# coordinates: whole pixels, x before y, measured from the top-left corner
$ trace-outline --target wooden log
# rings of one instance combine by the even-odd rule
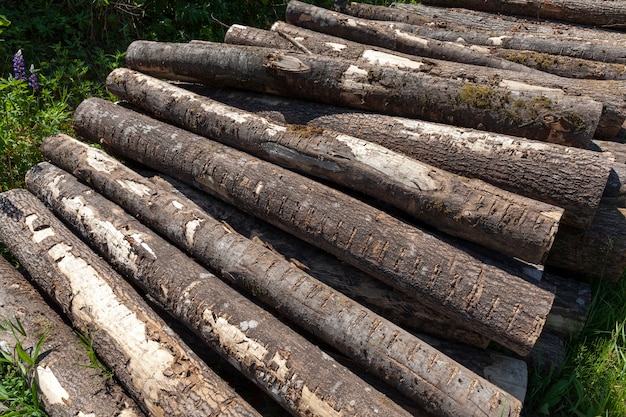
[[[599,122],[602,104],[588,99],[576,98],[543,89],[529,88],[518,89],[501,83],[481,85],[469,81],[446,79],[426,74],[401,71],[379,66],[357,65],[349,61],[304,54],[295,55],[280,50],[220,44],[176,44],[140,41],[135,41],[127,49],[126,62],[129,67],[156,77],[234,87],[279,95],[304,97],[311,100],[405,116],[422,118],[475,127],[481,125],[484,129],[560,143],[567,143],[586,148]]]
[[[504,56],[502,50],[512,50],[511,54],[527,51],[543,54],[582,59],[588,62],[626,64],[626,45],[609,45],[598,42],[580,41],[573,39],[561,39],[557,42],[553,39],[534,36],[527,36],[524,32],[491,34],[481,32],[469,27],[458,30],[412,23],[419,20],[418,16],[403,10],[380,6],[352,2],[340,5],[338,12],[364,19],[370,19],[382,21],[405,22],[413,26],[410,30],[413,34],[441,41],[463,43],[488,47],[491,54],[509,59]],[[626,72],[626,67],[622,65],[612,67],[617,70],[616,75]],[[550,72],[550,68],[543,67],[539,69]],[[524,62],[514,61],[526,65]],[[576,71],[571,71],[573,75]]]
[[[443,311],[458,322],[522,354],[527,353],[539,334],[553,300],[553,296],[494,266],[436,238],[387,214],[335,190],[294,173],[225,146],[97,99],[83,101],[74,114],[74,125],[78,133],[87,139],[98,141],[113,153],[122,153],[135,160],[194,185],[327,251],[421,301],[437,311]],[[347,216],[343,213],[359,213],[359,216]]]
[[[243,296],[117,206],[78,181],[71,175],[47,163],[41,163],[30,170],[26,177],[28,188],[51,206],[56,213],[75,228],[82,237],[89,240],[105,258],[129,279],[138,284],[163,307],[188,327],[294,415],[375,415],[377,410],[384,415],[403,416],[408,414],[381,393],[376,391],[346,368],[328,359],[326,354],[258,305]],[[243,256],[252,256],[268,275],[270,268],[276,268],[279,278],[271,281],[278,282],[286,276],[284,266],[277,265],[264,253],[254,254],[254,245],[242,246],[241,242],[230,242],[223,238],[218,243],[223,252],[206,254],[207,258],[232,257],[231,268],[220,272],[235,275],[246,269]],[[306,321],[312,316],[329,316],[328,330],[339,327],[343,333],[343,318],[350,324],[357,318],[367,316],[369,312],[362,307],[357,310],[360,315],[346,311],[338,298],[339,316],[326,311],[320,302],[311,313],[301,310],[299,320]],[[116,177],[118,190],[128,201],[149,191],[126,176]],[[201,227],[205,219],[190,220],[185,212],[187,229],[174,231],[177,235],[196,242],[201,238],[189,228]],[[451,402],[444,393],[425,394],[430,400],[444,408]],[[265,277],[259,277],[256,282],[247,282],[257,292],[273,291],[271,286],[259,284]],[[164,217],[159,217],[160,230],[177,228],[178,223],[163,222]],[[167,204],[175,212],[187,211],[185,207],[175,207],[178,200],[168,199]],[[302,283],[302,299],[313,290],[324,291]],[[231,233],[221,223],[214,221],[212,227],[225,234]],[[165,208],[158,199],[151,201],[153,207],[145,206],[147,210]],[[372,333],[365,332],[363,327],[359,328],[365,338],[374,336],[373,329],[366,326]],[[386,329],[396,336],[398,327],[375,330],[385,333]],[[361,350],[366,342],[361,341],[352,351]],[[409,371],[410,381],[422,376]],[[452,409],[457,412],[469,410],[462,405]],[[383,372],[393,374],[393,368],[385,367]],[[237,254],[233,258],[229,248],[229,243]],[[423,395],[429,389],[420,385],[420,391]],[[331,322],[334,317],[343,317],[338,323]],[[421,342],[413,337],[411,346]],[[385,337],[385,343],[390,343],[391,334]],[[401,341],[393,346],[403,349]],[[375,349],[376,355],[382,355],[381,349]],[[426,348],[424,353],[435,354]],[[318,326],[312,327],[320,333]],[[465,382],[466,376],[459,375]]]
[[[371,113],[363,113],[333,106],[249,93],[231,89],[218,89],[186,85],[184,87],[218,101],[286,123],[305,124],[317,128],[333,129],[386,147],[395,151],[465,177],[478,178],[515,193],[565,208],[561,222],[580,228],[586,228],[591,222],[611,173],[612,160],[610,155],[490,133]]]
[[[145,303],[137,293],[84,243],[74,235],[35,197],[25,190],[15,189],[0,194],[0,239],[46,293],[55,300],[77,328],[91,336],[94,349],[137,402],[143,406],[149,414],[158,416],[173,415],[205,416],[210,415],[255,416],[260,415],[198,359],[179,338],[169,332],[166,325]]]
[[[271,251],[278,253],[311,276],[338,290],[404,328],[417,332],[431,334],[444,338],[483,348],[488,346],[490,339],[459,326],[445,316],[424,306],[418,301],[399,292],[367,274],[339,260],[335,257],[239,210],[211,196],[170,177],[162,180],[161,175],[152,181],[160,188],[173,195],[187,207],[194,205],[185,201],[189,199],[216,220],[227,224],[245,237],[263,245]],[[96,160],[110,161],[108,157],[64,135],[57,135],[45,139],[41,150],[49,160],[105,193],[110,178],[101,176]],[[118,203],[124,205],[130,210],[136,210],[119,199]],[[112,163],[107,163],[108,167],[117,167]],[[140,182],[140,178],[135,178],[135,182]],[[148,189],[155,186],[147,184]]]
[[[120,98],[154,115],[188,130],[300,172],[325,179],[383,201],[444,233],[480,244],[495,251],[533,263],[544,263],[564,209],[505,191],[482,181],[469,179],[435,168],[371,142],[326,129],[312,129],[304,125],[289,125],[277,123],[266,118],[192,93],[171,84],[131,70],[120,68],[112,72],[107,79],[107,89]]]
[[[561,91],[568,95],[586,96],[603,103],[603,111],[595,134],[596,138],[612,139],[619,135],[626,117],[626,102],[618,92],[626,90],[626,82],[613,80],[579,80],[565,78],[542,72],[537,72],[533,74],[468,65],[442,60],[427,59],[373,46],[365,45],[280,22],[275,22],[271,29],[282,36],[291,39],[298,39],[298,43],[305,47],[311,52],[322,55],[366,62],[374,65],[395,66],[406,71],[419,71],[431,73],[439,77],[458,79],[469,79],[480,84],[489,84],[496,80],[506,85],[520,83],[544,87]],[[233,25],[226,34],[225,40],[234,44],[236,39],[245,39],[244,44],[257,45],[259,40],[272,44],[271,37],[262,33],[267,31]],[[289,45],[282,44],[281,49]],[[243,36],[247,31],[251,34]],[[292,46],[292,50],[300,50]]]
[[[588,0],[534,0],[530,1],[510,0],[502,0],[487,2],[480,0],[461,1],[451,0],[426,0],[421,3],[428,5],[451,7],[461,7],[495,13],[500,13],[512,15],[528,16],[536,18],[548,19],[591,26],[622,30],[626,29],[623,18],[626,13],[626,6],[623,1],[615,0],[596,1]]]
[[[626,164],[626,143],[623,141],[608,141],[595,139],[589,144],[589,149],[592,150],[602,152],[608,152],[615,157],[615,163],[620,164]]]
[[[298,404],[290,410],[303,416],[310,412],[321,414],[326,410],[345,415],[404,415],[397,405],[385,407],[390,401],[384,396],[371,393],[356,403],[355,399],[369,387],[348,370],[327,359],[323,352],[225,284],[208,286],[208,272],[122,210],[53,165],[42,163],[27,173],[27,185],[37,194],[54,207],[55,211],[78,229],[83,237],[89,237],[119,267],[136,271],[131,274],[171,312],[188,311],[179,317],[203,334],[216,333],[218,329],[208,330],[216,316],[230,321],[240,335],[229,343],[218,334],[220,349],[241,352],[241,336],[251,344],[239,366],[250,368],[254,379],[267,378],[267,392],[278,391],[282,401]],[[197,256],[201,254],[209,264],[225,276],[249,276],[230,280],[253,289],[256,294],[275,293],[257,297],[278,306],[296,323],[304,323],[306,329],[324,334],[326,341],[365,365],[374,373],[431,412],[443,416],[520,414],[521,406],[512,397],[400,328],[304,274],[301,270],[261,246],[225,229],[224,225],[206,216],[195,218],[194,211],[175,207],[175,202],[182,203],[171,195],[157,196],[159,190],[142,188],[148,181],[135,183],[126,174],[109,183],[118,188],[108,187],[108,192],[128,201],[128,186],[140,188],[137,198],[151,192],[150,205],[144,204],[147,199],[137,203],[150,218],[142,218],[161,231],[172,230],[170,236],[185,237],[177,241]],[[131,250],[132,256],[116,256],[119,252],[106,249],[116,242],[108,236],[98,236],[102,222],[119,231],[118,244],[130,239],[140,240],[154,251],[153,258],[142,262],[141,250]],[[307,389],[317,396],[316,402],[324,401],[325,408],[304,407]],[[302,382],[302,398],[293,392],[296,378]],[[308,301],[287,307],[290,298]],[[480,395],[470,399],[477,384],[482,387]],[[207,316],[207,306],[213,319],[200,318],[198,310]],[[437,362],[437,370],[426,365],[435,358]],[[241,329],[245,323],[254,322],[253,329]],[[192,236],[189,230],[190,223],[197,226]],[[181,270],[190,275],[191,279],[181,278]],[[86,207],[90,211],[91,220],[83,214]],[[205,243],[209,240],[216,243],[213,249]],[[215,263],[216,258],[233,260]],[[229,361],[236,355],[228,353]],[[453,374],[454,384],[449,383]],[[125,181],[126,187],[118,186]]]
[[[576,275],[615,281],[621,277],[626,264],[626,208],[615,206],[610,200],[605,203],[600,204],[593,221],[587,230],[574,229],[566,226],[561,227],[554,243],[553,249],[546,264],[569,271]]]
[[[0,315],[3,327],[7,328],[8,323],[21,326],[25,331],[25,335],[16,334],[17,340],[8,332],[0,332],[0,344],[5,348],[14,349],[18,342],[26,352],[35,352],[42,336],[44,342],[40,345],[37,365],[33,371],[43,408],[50,417],[67,417],[81,415],[116,415],[132,417],[144,416],[143,413],[115,380],[106,375],[91,362],[84,344],[51,306],[42,297],[35,287],[5,259],[0,256]]]
[[[491,13],[467,9],[429,6],[422,3],[418,4],[400,3],[394,2],[389,7],[409,12],[413,17],[409,17],[410,21],[403,20],[402,22],[416,25],[433,26],[450,29],[455,31],[474,30],[490,33],[494,36],[509,35],[515,35],[521,33],[537,37],[554,39],[555,41],[570,40],[588,41],[613,46],[623,46],[626,39],[626,34],[611,30],[568,24],[563,22],[538,19],[536,16],[532,17],[512,16],[499,13]]]

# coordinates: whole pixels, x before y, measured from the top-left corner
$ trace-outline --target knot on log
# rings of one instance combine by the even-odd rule
[[[272,53],[267,56],[266,60],[265,67],[281,71],[293,73],[306,73],[310,72],[310,67],[295,56],[278,53]]]

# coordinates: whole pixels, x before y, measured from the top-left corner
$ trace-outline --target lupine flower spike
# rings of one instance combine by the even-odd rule
[[[13,63],[14,75],[15,79],[20,80],[27,80],[24,58],[21,49],[16,52],[13,58]]]
[[[29,86],[35,90],[39,88],[38,76],[35,70],[33,65],[31,65],[30,70],[30,75],[28,79],[28,86]]]

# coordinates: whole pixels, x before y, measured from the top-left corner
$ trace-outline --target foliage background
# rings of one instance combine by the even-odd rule
[[[213,0],[209,1],[155,0],[30,0],[26,2],[0,1],[0,122],[0,191],[22,186],[25,171],[41,159],[39,144],[44,137],[59,132],[71,133],[71,111],[85,98],[92,96],[111,98],[104,88],[104,80],[111,70],[124,64],[124,49],[134,40],[187,41],[193,39],[222,41],[226,28],[222,26],[237,23],[266,28],[275,21],[283,19],[286,4],[267,0]],[[525,411],[527,415],[580,416],[626,416],[626,286],[623,279],[620,283],[592,282],[594,301],[587,325],[582,334],[567,342],[565,365],[548,373],[532,371]],[[14,80],[12,58],[18,50],[22,51],[28,69],[32,64],[40,79],[40,88],[35,90],[22,81]],[[0,365],[0,402],[5,402],[2,393],[15,390],[8,382],[20,379],[14,368]],[[17,406],[25,413],[20,413],[13,407],[0,415],[28,415],[28,406]],[[332,0],[308,1],[326,8],[332,7]],[[392,1],[372,0],[365,3],[388,5]]]

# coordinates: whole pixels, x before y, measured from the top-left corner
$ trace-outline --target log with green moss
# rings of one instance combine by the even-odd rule
[[[357,64],[351,61],[304,54],[294,54],[281,50],[214,43],[201,43],[179,44],[143,41],[135,41],[127,49],[126,61],[129,67],[155,77],[233,87],[369,110],[454,124],[586,148],[598,125],[602,107],[601,103],[585,98],[568,96],[559,91],[526,85],[522,88],[495,80],[484,83],[476,83],[467,79],[449,79],[426,73],[409,72],[376,65]]]

